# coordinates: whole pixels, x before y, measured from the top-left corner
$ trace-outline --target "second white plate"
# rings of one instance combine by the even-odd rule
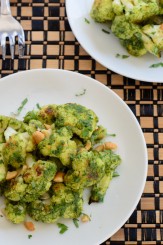
[[[163,57],[159,59],[150,54],[146,54],[146,55],[139,58],[131,56],[125,59],[115,57],[117,54],[124,55],[129,55],[126,50],[122,46],[119,41],[112,33],[108,34],[103,32],[102,29],[108,30],[105,24],[100,24],[96,23],[91,19],[90,14],[91,7],[93,3],[93,0],[66,0],[66,6],[68,18],[71,27],[74,34],[80,43],[87,52],[95,59],[104,66],[111,70],[124,76],[138,80],[152,82],[158,82],[163,83],[163,67],[151,68],[149,67],[153,64],[163,62]],[[85,18],[90,21],[89,25],[85,20]]]

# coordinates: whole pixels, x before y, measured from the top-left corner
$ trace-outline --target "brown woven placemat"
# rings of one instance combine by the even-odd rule
[[[127,244],[131,245],[138,244],[163,244],[163,178],[163,85],[155,83],[139,82],[119,75],[105,68],[98,63],[87,54],[76,40],[69,25],[66,15],[64,0],[11,0],[12,12],[16,19],[20,21],[25,31],[26,43],[26,49],[24,58],[18,59],[17,50],[14,61],[10,59],[9,47],[7,47],[7,56],[5,61],[0,60],[0,76],[2,77],[18,71],[39,68],[58,68],[76,71],[96,79],[108,86],[126,102],[137,118],[143,130],[147,145],[149,162],[148,169],[148,175],[145,189],[141,199],[136,209],[126,223],[116,234],[102,244],[105,245],[118,245]]]

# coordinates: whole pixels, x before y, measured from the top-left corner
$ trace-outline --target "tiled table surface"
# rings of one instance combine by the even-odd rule
[[[102,244],[105,245],[113,244],[115,245],[128,244],[132,245],[137,244],[163,244],[163,166],[163,85],[158,83],[150,83],[137,81],[118,75],[102,66],[89,56],[80,45],[75,38],[68,23],[65,8],[65,0],[11,0],[12,12],[15,17],[20,21],[25,31],[26,41],[26,49],[24,58],[18,59],[17,53],[14,60],[10,59],[9,47],[7,50],[7,56],[5,61],[0,60],[0,76],[2,77],[19,71],[38,68],[57,68],[75,71],[92,77],[109,87],[116,93],[126,102],[137,118],[143,130],[147,145],[149,162],[148,163],[148,176],[144,192],[137,208],[123,227],[113,236]]]

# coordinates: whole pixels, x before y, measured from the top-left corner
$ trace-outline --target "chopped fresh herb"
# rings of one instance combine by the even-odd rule
[[[131,57],[127,55],[121,55],[117,53],[116,56],[118,58],[120,58],[125,59]]]
[[[107,34],[110,34],[110,32],[104,29],[102,29],[103,32]]]
[[[83,89],[83,91],[77,94],[74,95],[78,97],[79,96],[85,95],[84,94],[86,93],[86,89]]]
[[[88,24],[90,24],[90,21],[86,18],[84,18],[85,22]]]
[[[163,67],[163,62],[159,62],[161,63],[156,63],[151,65],[151,66],[148,67],[151,68]]]
[[[2,213],[1,215],[0,213],[0,217],[3,217]]]
[[[28,236],[28,239],[32,238],[32,235],[30,233]]]
[[[117,135],[115,134],[107,134],[107,136],[115,137]]]
[[[39,110],[41,109],[41,107],[38,102],[36,105]]]
[[[68,227],[65,225],[61,223],[57,223],[57,224],[60,229],[59,233],[62,234],[68,230]]]
[[[116,177],[120,176],[116,171],[114,172],[112,177]]]
[[[16,115],[19,115],[28,101],[28,99],[26,97],[21,103],[21,104],[17,111]]]
[[[75,218],[74,217],[73,222],[77,229],[78,227],[79,229],[79,223],[78,225],[79,220]]]

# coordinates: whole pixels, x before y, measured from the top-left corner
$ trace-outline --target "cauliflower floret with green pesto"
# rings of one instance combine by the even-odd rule
[[[54,205],[60,207],[60,216],[64,218],[76,218],[80,216],[82,212],[83,206],[83,200],[82,196],[83,190],[81,190],[75,191],[66,186],[62,183],[54,183],[52,187],[52,196],[51,200]]]
[[[26,153],[26,148],[27,144],[26,143],[22,138],[20,134],[16,134],[16,135],[11,136],[8,141],[8,142],[4,144],[2,152],[4,161],[5,164],[10,165],[15,168],[19,168],[20,167],[25,163]]]
[[[104,162],[105,166],[105,173],[103,177],[96,183],[92,186],[91,192],[90,203],[93,202],[102,202],[104,199],[104,197],[108,188],[114,172],[117,167],[121,162],[121,160],[120,156],[114,153],[110,150],[104,150],[106,151],[94,153]]]
[[[44,125],[41,121],[33,119],[31,120],[30,120],[28,124],[28,128],[26,128],[26,130],[29,134],[33,134],[34,132],[38,130],[38,131],[46,129]]]
[[[113,19],[115,15],[113,11],[112,4],[112,0],[94,0],[94,1],[91,11],[91,16],[95,21],[100,22],[105,22],[110,20],[114,20]]]
[[[5,197],[9,200],[14,201],[18,201],[23,200],[23,198],[25,194],[27,186],[27,184],[25,184],[22,177],[21,176],[15,179],[12,179],[6,183],[4,194]]]
[[[40,110],[36,111],[34,111],[36,110],[30,111],[25,115],[24,120],[25,123],[29,123],[30,121],[34,119],[34,120],[38,120],[43,123],[47,124],[51,124],[54,123],[56,115],[56,110],[57,106],[55,105],[45,105],[47,106],[43,106]]]
[[[60,129],[52,131],[52,132],[49,137],[47,137],[41,141],[38,145],[38,148],[40,152],[43,156],[47,156],[59,158],[63,165],[68,166],[66,165],[70,165],[71,161],[71,158],[75,156],[77,150],[76,143],[70,139],[72,136],[72,132],[68,129],[65,127]]]
[[[128,51],[131,55],[140,56],[146,53],[147,51],[153,54],[158,57],[160,57],[160,51],[156,44],[146,35],[143,33],[139,25],[129,22],[124,15],[122,16],[116,16],[114,20],[111,28],[113,33],[121,40],[122,44],[126,47]]]
[[[66,174],[64,178],[64,183],[69,187],[73,189],[78,189],[88,187],[94,184],[98,181],[104,176],[105,172],[105,165],[103,161],[99,158],[92,152],[91,151],[89,152],[85,150],[80,153],[78,153],[72,162],[72,170],[69,170]]]
[[[84,189],[80,189],[77,191],[73,190],[65,185],[64,183],[54,183],[52,186],[51,191],[52,189],[52,196],[51,200],[54,204],[59,205],[67,203],[71,203],[74,202],[74,199],[81,198],[82,198],[83,190]]]
[[[32,167],[28,168],[25,170],[21,172],[20,176],[17,177],[8,181],[6,186],[5,189],[4,194],[6,198],[12,201],[19,201],[30,202],[35,200],[41,196],[45,193],[50,189],[52,183],[52,179],[53,179],[57,171],[57,167],[55,163],[56,162],[44,161],[40,160],[36,162],[35,162]]]
[[[37,221],[41,221],[45,223],[53,223],[57,221],[60,217],[60,209],[62,209],[58,206],[55,206],[49,201],[36,200],[36,201],[29,203],[27,207],[27,211],[30,217]]]
[[[144,34],[148,35],[157,46],[161,52],[163,49],[163,24],[159,25],[152,25],[148,24],[148,25],[143,26],[142,30]]]
[[[113,12],[117,15],[122,15],[124,10],[124,7],[121,1],[122,0],[113,0],[112,3]]]
[[[1,143],[0,146],[0,182],[4,181],[6,177],[7,169],[7,167],[4,163],[2,152],[3,146],[5,144]]]
[[[95,113],[91,110],[81,105],[73,103],[66,103],[68,104],[61,105],[57,107],[57,116],[55,124],[58,127],[62,127],[67,126],[71,127],[73,133],[77,135],[81,138],[85,140],[89,139],[96,128],[97,126],[98,118]]]
[[[26,205],[23,203],[9,203],[9,201],[6,205],[5,210],[5,214],[6,218],[12,222],[12,223],[16,224],[21,223],[25,221],[26,213]]]
[[[104,127],[100,125],[100,126],[97,127],[97,128],[93,133],[90,139],[90,140],[93,145],[97,143],[107,136],[107,131],[105,127],[104,129]]]
[[[9,137],[8,141],[4,144],[2,151],[3,158],[4,162],[6,165],[10,165],[15,168],[18,168],[24,165],[26,157],[26,153],[29,152],[33,151],[35,149],[35,145],[31,135],[25,132],[23,133],[17,133]]]
[[[151,17],[159,14],[159,6],[157,1],[155,0],[147,0],[149,1],[143,0],[133,0],[135,1],[127,0],[116,1],[116,5],[114,0],[113,8],[114,9],[116,14],[119,15],[124,13],[127,20],[131,22],[136,23],[142,22],[146,20]],[[123,9],[123,12],[119,11],[119,14],[116,10],[116,8],[121,9]]]
[[[56,162],[54,162],[39,160],[30,168],[27,169],[23,175],[23,179],[25,184],[27,184],[26,191],[25,189],[25,194],[22,200],[26,202],[30,202],[37,199],[38,198],[45,193],[50,189],[52,183],[51,182],[53,179],[57,171],[57,167],[55,163]]]

